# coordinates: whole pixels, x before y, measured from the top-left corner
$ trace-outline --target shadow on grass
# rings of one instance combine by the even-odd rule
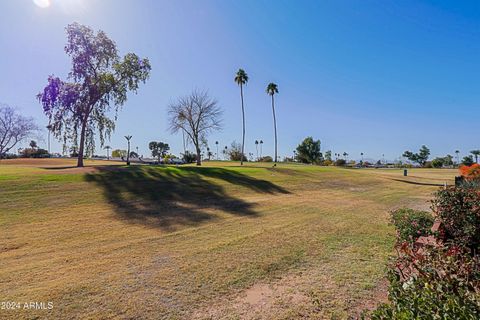
[[[403,182],[404,183],[417,185],[428,186],[438,186],[440,187],[445,185],[443,184],[435,183],[419,182],[407,180],[399,179],[392,178],[391,180],[399,182]]]
[[[285,190],[267,181],[256,179],[234,171],[218,168],[197,168],[193,167],[177,168],[165,168],[141,166],[133,166],[129,168],[98,167],[96,172],[85,175],[87,181],[94,183],[101,187],[109,203],[113,205],[120,216],[128,221],[175,231],[176,227],[184,225],[194,225],[218,218],[208,209],[217,209],[231,214],[254,217],[258,215],[253,209],[252,204],[227,194],[223,187],[207,178],[212,178],[221,180],[246,187],[256,192],[269,193],[289,193]]]
[[[285,194],[290,193],[283,188],[276,185],[268,181],[264,180],[257,179],[235,171],[221,168],[209,167],[182,167],[178,169],[182,170],[180,171],[196,174],[207,177],[216,179],[223,180],[232,184],[243,186],[260,193],[281,193]]]

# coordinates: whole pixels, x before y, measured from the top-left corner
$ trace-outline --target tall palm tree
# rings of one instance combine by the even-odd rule
[[[243,90],[243,86],[244,84],[245,86],[248,81],[248,76],[244,70],[243,69],[239,69],[236,74],[234,80],[240,87],[241,98],[242,116],[243,129],[242,134],[242,146],[241,161],[241,165],[243,165],[244,152],[245,136],[245,116],[244,107]]]
[[[228,147],[226,146],[225,145],[223,152],[224,150],[224,159],[227,160]]]
[[[216,147],[216,160],[218,161],[219,160],[218,155],[218,148],[219,142],[217,141],[215,141]]]
[[[263,140],[261,140],[259,141],[260,147],[260,158],[262,158],[262,152]]]
[[[460,151],[458,150],[455,151],[455,152],[457,160],[457,166],[460,162],[459,159],[459,155]]]
[[[277,161],[277,137],[276,118],[274,102],[274,95],[279,92],[278,90],[278,86],[274,83],[269,83],[266,90],[267,94],[271,96],[272,109],[273,115],[274,124],[275,144],[275,153],[274,163],[278,162]]]
[[[258,147],[259,141],[257,140],[255,140],[256,152],[256,156],[258,162]]]
[[[361,158],[362,166],[364,161],[363,155],[364,157],[364,153],[363,152],[359,153],[361,154]]]
[[[473,150],[469,152],[475,157],[475,162],[478,163],[478,158],[480,155],[480,150]]]
[[[343,153],[344,159],[347,163],[347,159],[348,153],[345,152]]]

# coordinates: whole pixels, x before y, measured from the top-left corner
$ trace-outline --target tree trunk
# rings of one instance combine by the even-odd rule
[[[245,118],[244,105],[243,92],[243,88],[242,84],[240,84],[241,96],[242,115],[243,124],[242,139],[242,144],[241,161],[241,165],[243,165],[244,153],[245,132]]]
[[[186,153],[186,148],[185,133],[185,129],[182,129],[183,144],[184,156]]]
[[[277,163],[277,132],[276,121],[276,117],[274,105],[274,96],[272,93],[272,108],[273,114],[274,126],[274,130],[275,146],[275,150],[274,155],[275,153],[274,163]]]
[[[83,120],[81,132],[80,143],[78,152],[77,167],[82,167],[84,166],[83,162],[84,146],[85,142],[86,126],[87,122]]]
[[[127,156],[127,166],[131,165],[130,164],[130,141],[128,141]]]
[[[201,151],[199,147],[198,148],[198,144],[197,142],[196,147],[197,158],[196,161],[196,165],[199,166],[201,165]]]

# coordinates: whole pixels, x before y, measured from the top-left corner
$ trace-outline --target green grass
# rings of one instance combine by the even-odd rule
[[[2,301],[53,301],[54,309],[48,311],[36,310],[0,311],[0,318],[143,318],[147,319],[224,318],[252,318],[275,319],[306,317],[319,318],[344,318],[358,311],[383,279],[385,262],[392,252],[393,229],[388,223],[388,210],[404,206],[427,209],[431,193],[444,181],[452,182],[455,170],[410,170],[411,177],[402,177],[402,170],[357,170],[281,164],[274,170],[267,164],[251,164],[241,167],[234,163],[212,162],[204,166],[160,167],[109,165],[99,162],[86,164],[95,166],[83,169],[59,168],[74,164],[64,160],[40,160],[43,162],[0,161],[0,292]],[[273,289],[269,296],[258,302],[245,302],[245,295],[263,285]]]

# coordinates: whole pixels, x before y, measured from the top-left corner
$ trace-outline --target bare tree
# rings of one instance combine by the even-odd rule
[[[0,159],[16,145],[16,144],[25,139],[33,136],[38,132],[39,128],[34,122],[33,118],[24,117],[16,112],[16,109],[7,105],[0,104]]]
[[[176,133],[181,130],[185,132],[189,141],[195,146],[197,157],[197,165],[201,165],[201,147],[206,144],[208,134],[213,131],[220,130],[222,126],[222,110],[218,105],[217,101],[209,96],[208,92],[204,91],[194,91],[189,95],[179,98],[176,102],[171,104],[168,109],[169,117],[170,129],[172,133]]]

